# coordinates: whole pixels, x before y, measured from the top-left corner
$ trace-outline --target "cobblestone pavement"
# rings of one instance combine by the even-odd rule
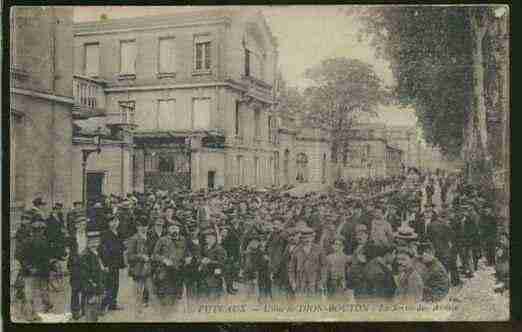
[[[496,293],[493,290],[495,284],[494,269],[481,264],[474,277],[470,279],[464,279],[464,285],[456,288],[452,288],[448,297],[455,308],[451,313],[440,318],[444,320],[469,320],[496,321],[509,319],[509,295],[507,291],[502,294]],[[165,321],[158,313],[157,307],[153,306],[146,308],[144,314],[136,319],[132,303],[134,299],[132,282],[125,269],[120,272],[120,291],[118,299],[124,310],[108,312],[100,318],[100,322],[117,322],[136,321],[151,322]],[[59,321],[59,315],[67,317],[70,312],[69,283],[65,279],[63,291],[50,291],[51,300],[54,306],[50,316],[44,319]],[[248,288],[244,285],[238,284],[239,294],[224,300],[232,300],[228,303],[244,303],[248,299]],[[185,300],[181,300],[177,307],[178,313],[173,316],[169,316],[169,321],[175,321],[177,315],[181,315],[184,308],[187,304]],[[13,304],[12,309],[13,320],[17,320],[18,315],[17,306]],[[54,318],[52,314],[56,314]]]

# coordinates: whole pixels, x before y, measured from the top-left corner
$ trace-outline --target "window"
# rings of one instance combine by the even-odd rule
[[[177,121],[176,110],[175,103],[176,103],[175,99],[171,99],[167,100],[158,100],[157,127],[158,129],[169,130],[173,130],[177,129],[177,124],[181,121]]]
[[[211,39],[207,36],[200,36],[195,38],[194,65],[194,69],[197,71],[210,71],[211,67]]]
[[[120,41],[120,75],[135,75],[136,55],[136,45],[134,40],[129,41]]]
[[[171,38],[159,38],[159,74],[171,73],[175,73],[175,47],[174,38],[170,37]]]
[[[264,77],[264,56],[258,52],[245,48],[245,76],[252,77],[262,80]]]
[[[259,109],[255,109],[257,110],[254,110],[254,122],[255,128],[254,137],[259,139],[261,135],[260,120],[260,113],[261,113]]]
[[[84,58],[85,63],[84,72],[85,76],[91,77],[95,77],[99,76],[99,64],[100,60],[99,53],[99,43],[93,43],[91,44],[84,44]]]
[[[235,119],[235,125],[234,132],[236,136],[239,136],[240,126],[240,115],[239,110],[240,104],[238,100],[236,100],[235,103],[235,116],[234,121]]]
[[[126,124],[134,124],[135,122],[135,102],[133,101],[119,101],[119,106],[120,122]]]
[[[197,98],[193,100],[193,129],[210,129],[210,98]]]

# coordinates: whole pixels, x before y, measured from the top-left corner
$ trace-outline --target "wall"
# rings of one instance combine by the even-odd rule
[[[96,153],[91,153],[87,162],[87,172],[104,172],[105,174],[103,189],[103,193],[107,195],[111,194],[124,195],[132,191],[132,180],[133,178],[131,153],[128,146],[123,146],[123,157],[121,144],[102,144],[102,151],[99,155]],[[96,147],[91,144],[75,144],[73,152],[73,167],[74,171],[73,194],[73,201],[82,201],[82,149],[93,149]],[[123,161],[123,177],[121,171],[122,167],[122,159]]]

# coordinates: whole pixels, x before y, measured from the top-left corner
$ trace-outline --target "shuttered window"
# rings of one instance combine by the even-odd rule
[[[136,45],[135,41],[121,41],[120,46],[120,74],[125,75],[131,75],[135,74],[136,56]]]
[[[207,71],[211,69],[211,41],[209,36],[197,36],[194,41],[194,69],[197,71]]]
[[[175,73],[175,42],[174,38],[160,38],[159,41],[159,73]]]

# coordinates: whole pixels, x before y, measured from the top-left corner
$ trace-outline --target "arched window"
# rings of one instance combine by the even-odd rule
[[[308,159],[306,155],[307,154],[301,153],[299,154],[298,154],[296,159],[297,167],[297,175],[296,180],[301,183],[308,182],[307,169]]]

